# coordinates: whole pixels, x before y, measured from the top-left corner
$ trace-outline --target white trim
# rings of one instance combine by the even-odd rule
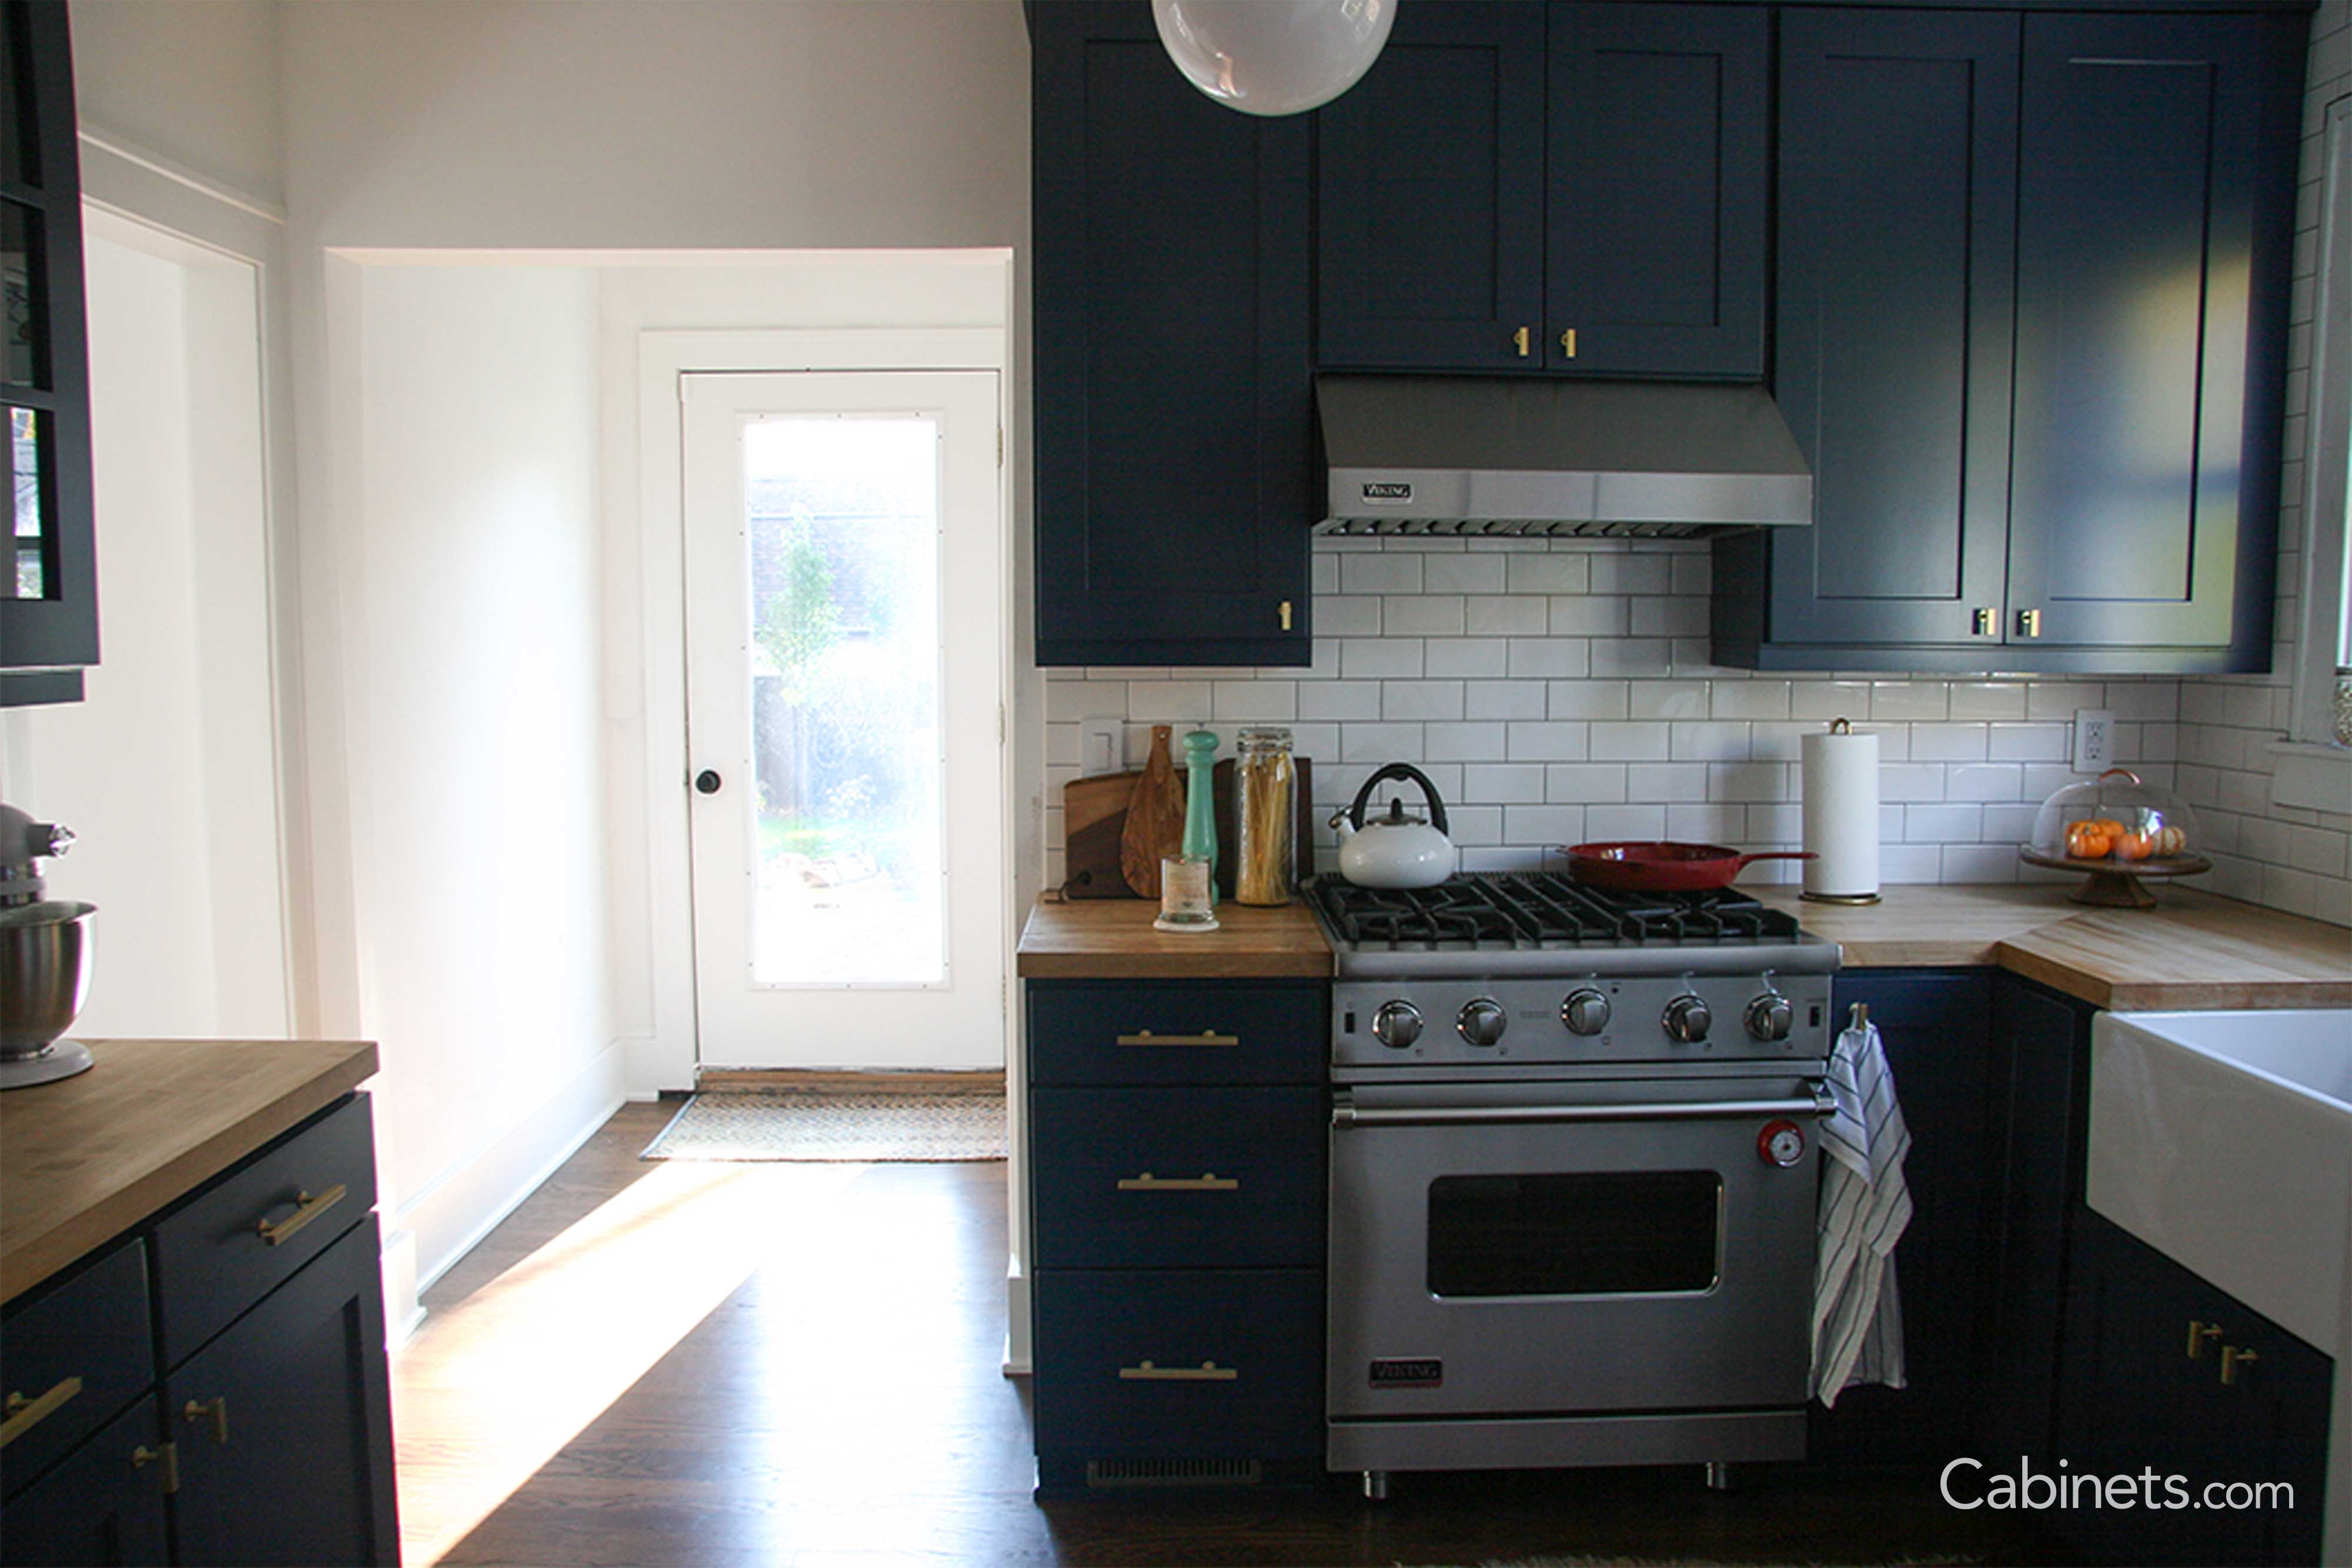
[[[807,370],[993,370],[999,372],[999,423],[1010,426],[1012,389],[1010,326],[984,328],[692,330],[647,329],[637,333],[638,491],[646,802],[651,867],[653,1038],[644,1059],[631,1065],[633,1088],[691,1088],[696,1069],[690,840],[688,832],[682,467],[678,378],[685,373]],[[1009,691],[1013,632],[1011,467],[1000,468],[1005,635],[999,652],[1001,690]],[[1010,977],[1020,917],[1007,877],[1005,973]],[[1013,810],[1013,756],[1010,745],[999,747],[1007,812]],[[1008,1009],[1004,1022],[1009,1059],[1015,1020]]]
[[[2352,815],[2352,750],[2333,745],[2280,741],[2270,743],[2267,749],[2275,761],[2270,793],[2273,805]]]
[[[84,122],[78,127],[78,139],[84,151],[94,150],[132,164],[214,201],[283,228],[288,221],[283,208],[276,203],[217,181],[118,133]]]
[[[2325,744],[2332,738],[2335,691],[2346,590],[2348,468],[2352,468],[2352,94],[2335,99],[2326,110],[2321,153],[2324,169],[2312,359],[2308,375],[2307,444],[2302,518],[2304,564],[2290,737],[2297,741]]]

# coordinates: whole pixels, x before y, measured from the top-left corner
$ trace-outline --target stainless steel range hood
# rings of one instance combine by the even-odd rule
[[[1339,534],[1531,535],[1685,538],[1756,527],[1811,524],[1813,484],[1807,465],[1769,393],[1752,384],[1454,376],[1321,375],[1315,382],[1328,469],[1328,516],[1316,531]]]

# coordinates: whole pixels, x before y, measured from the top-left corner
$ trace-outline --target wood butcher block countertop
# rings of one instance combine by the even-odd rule
[[[2064,885],[1888,886],[1877,906],[1839,906],[1801,902],[1793,887],[1748,888],[1765,902],[1795,913],[1809,931],[1841,943],[1847,968],[1996,965],[2098,1006],[2121,1011],[2352,1006],[2352,930],[2177,886],[2161,890],[2154,910],[2098,909],[2071,903]]]
[[[1169,934],[1152,928],[1159,908],[1157,900],[1109,899],[1040,903],[1034,907],[1019,944],[1017,965],[1021,977],[1042,978],[1237,978],[1329,977],[1333,971],[1332,953],[1316,920],[1302,901],[1274,908],[1257,908],[1221,900],[1216,911],[1221,929],[1204,934]]]
[[[2352,931],[2178,886],[2164,888],[2154,911],[2095,909],[2070,902],[2065,884],[1889,886],[1880,904],[1856,907],[1804,903],[1791,885],[1740,889],[1797,915],[1808,931],[1840,943],[1848,968],[1999,966],[2105,1009],[2129,1010],[2352,1006]],[[1188,978],[1328,976],[1333,971],[1330,950],[1304,903],[1270,910],[1220,904],[1221,931],[1194,937],[1153,931],[1154,901],[1103,900],[1037,904],[1020,943],[1018,968],[1024,977]]]
[[[0,1301],[12,1299],[106,1241],[136,1225],[362,1083],[377,1071],[377,1048],[368,1041],[88,1040],[96,1065],[74,1078],[0,1093]]]

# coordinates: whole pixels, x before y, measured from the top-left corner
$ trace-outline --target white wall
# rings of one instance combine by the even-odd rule
[[[163,156],[179,168],[271,204],[282,196],[284,162],[278,45],[279,6],[265,0],[75,0],[70,14],[79,115],[82,124]]]
[[[359,965],[357,1026],[381,1047],[377,1120],[391,1231],[414,1235],[417,1268],[428,1276],[457,1255],[514,1194],[499,1145],[543,1119],[554,1130],[522,1145],[544,1158],[618,1103],[620,1077],[604,1002],[604,832],[598,703],[600,584],[595,280],[577,268],[353,267],[333,350],[347,368],[328,407],[336,458],[341,682],[331,695],[341,713]]]
[[[281,893],[255,271],[250,267],[102,214],[88,220],[86,256],[102,664],[88,673],[84,703],[10,712],[0,725],[0,798],[76,829],[82,841],[48,868],[51,894],[97,903],[90,1000],[76,1032],[103,1036],[284,1037],[291,1026]]]

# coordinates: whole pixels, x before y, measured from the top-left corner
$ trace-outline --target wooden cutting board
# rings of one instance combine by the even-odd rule
[[[1065,785],[1066,879],[1062,893],[1068,899],[1128,898],[1137,896],[1127,885],[1121,866],[1121,848],[1127,809],[1142,773],[1131,771],[1071,780]],[[1236,869],[1237,826],[1234,803],[1234,761],[1218,761],[1213,773],[1213,792],[1221,849],[1218,880],[1222,896],[1232,896]],[[1297,758],[1294,839],[1297,854],[1296,880],[1303,880],[1312,873],[1312,764],[1309,758]],[[1188,782],[1185,770],[1175,773],[1180,800]]]
[[[1136,896],[1157,899],[1160,894],[1160,861],[1180,852],[1184,821],[1184,800],[1170,750],[1173,726],[1152,726],[1150,755],[1129,806],[1122,831],[1121,867],[1126,884]]]

